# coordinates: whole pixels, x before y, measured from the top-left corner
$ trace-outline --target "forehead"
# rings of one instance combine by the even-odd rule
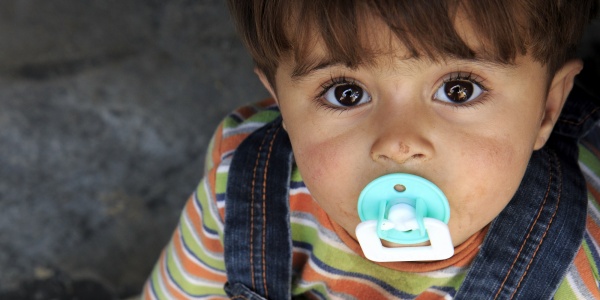
[[[394,1],[384,5],[377,1],[367,3],[363,1],[346,2],[338,0],[322,1],[293,1],[280,16],[280,29],[283,33],[272,32],[273,36],[283,36],[284,43],[276,43],[275,47],[280,59],[291,58],[296,64],[294,75],[303,75],[306,71],[324,64],[341,64],[351,67],[373,63],[377,57],[386,56],[405,59],[412,58],[435,60],[441,60],[449,58],[487,61],[502,64],[512,64],[517,55],[526,53],[523,30],[515,12],[516,6],[514,1],[504,1],[502,5],[493,9],[482,8],[482,4],[476,1]]]
[[[357,28],[356,35],[346,41],[339,37],[333,42],[318,34],[318,29],[305,29],[304,33],[296,30],[294,50],[282,58],[291,69],[291,77],[295,80],[299,80],[315,71],[332,66],[339,65],[353,69],[364,66],[373,67],[390,66],[399,63],[410,66],[411,62],[424,60],[430,63],[451,60],[467,60],[489,65],[500,65],[505,66],[514,64],[515,57],[510,59],[500,59],[495,51],[489,51],[489,41],[476,32],[469,17],[463,13],[458,13],[452,21],[453,35],[443,30],[432,32],[437,41],[429,45],[422,42],[417,43],[414,36],[410,35],[399,36],[384,20],[372,14],[365,14],[356,18],[357,22],[364,25]],[[455,38],[454,44],[447,42]],[[314,27],[315,23],[308,25]]]

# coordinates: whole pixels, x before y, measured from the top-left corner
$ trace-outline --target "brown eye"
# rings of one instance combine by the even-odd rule
[[[339,103],[345,106],[353,106],[357,104],[361,100],[363,93],[363,89],[355,85],[349,84],[347,85],[343,85],[335,87],[334,92],[335,97]]]
[[[434,97],[435,99],[456,104],[462,104],[475,99],[480,96],[483,92],[482,88],[477,84],[468,80],[451,80],[446,82],[439,88]]]
[[[445,84],[444,89],[447,97],[452,101],[458,103],[462,103],[466,101],[470,98],[473,93],[473,84],[469,82],[463,81],[450,81]]]
[[[348,83],[343,83],[330,87],[323,96],[326,101],[330,104],[337,107],[351,107],[356,106],[370,100],[370,95],[360,86],[356,84]]]

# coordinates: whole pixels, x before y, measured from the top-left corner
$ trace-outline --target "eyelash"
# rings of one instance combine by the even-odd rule
[[[485,78],[484,80],[479,76],[474,74],[471,72],[455,71],[445,78],[438,88],[441,88],[443,85],[455,80],[467,81],[477,85],[484,93],[478,99],[460,104],[455,104],[444,102],[442,104],[457,108],[469,108],[482,103],[487,99],[487,93],[491,90],[484,85]],[[321,108],[332,111],[344,112],[354,108],[354,107],[333,106],[326,103],[323,100],[324,95],[328,92],[328,90],[338,85],[348,84],[349,85],[358,85],[354,79],[348,78],[344,75],[337,77],[331,76],[330,80],[322,84],[318,93],[315,98],[315,103]]]
[[[320,90],[315,98],[315,102],[318,107],[330,111],[335,112],[339,112],[341,113],[349,110],[354,107],[350,107],[336,106],[329,105],[322,99],[328,91],[335,86],[347,84],[348,85],[353,85],[357,84],[358,85],[354,79],[348,78],[344,75],[337,77],[331,76],[330,80],[327,81],[320,86]]]
[[[442,102],[442,104],[450,106],[456,108],[470,108],[482,103],[487,99],[488,93],[490,90],[485,84],[484,86],[485,79],[481,78],[480,76],[476,75],[471,72],[455,71],[446,78],[443,81],[438,87],[438,89],[442,87],[449,82],[458,80],[463,81],[467,81],[478,86],[483,92],[479,98],[475,100],[460,104],[454,103]]]

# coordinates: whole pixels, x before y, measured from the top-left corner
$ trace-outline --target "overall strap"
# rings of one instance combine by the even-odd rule
[[[291,299],[291,282],[292,248],[289,217],[289,201],[288,201],[292,154],[290,142],[279,117],[256,131],[244,140],[235,153],[229,171],[226,195],[225,226],[224,236],[225,250],[225,262],[228,281],[224,289],[232,299]]]
[[[587,198],[584,179],[577,165],[577,140],[562,136],[553,136],[547,146],[533,154],[520,187],[510,203],[492,223],[481,249],[458,292],[455,299],[551,299],[562,281],[582,242],[587,211]]]

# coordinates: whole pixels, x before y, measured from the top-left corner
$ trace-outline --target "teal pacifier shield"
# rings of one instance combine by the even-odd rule
[[[377,220],[379,225],[377,232],[380,238],[396,243],[403,244],[414,244],[424,242],[430,240],[423,227],[419,230],[401,231],[394,229],[384,231],[380,228],[382,223],[387,217],[387,213],[392,206],[400,203],[409,205],[415,208],[419,225],[423,226],[422,218],[433,218],[441,221],[447,224],[450,216],[450,211],[447,199],[441,190],[433,183],[421,177],[409,174],[396,173],[386,175],[378,178],[367,185],[360,194],[357,207],[361,221]]]

